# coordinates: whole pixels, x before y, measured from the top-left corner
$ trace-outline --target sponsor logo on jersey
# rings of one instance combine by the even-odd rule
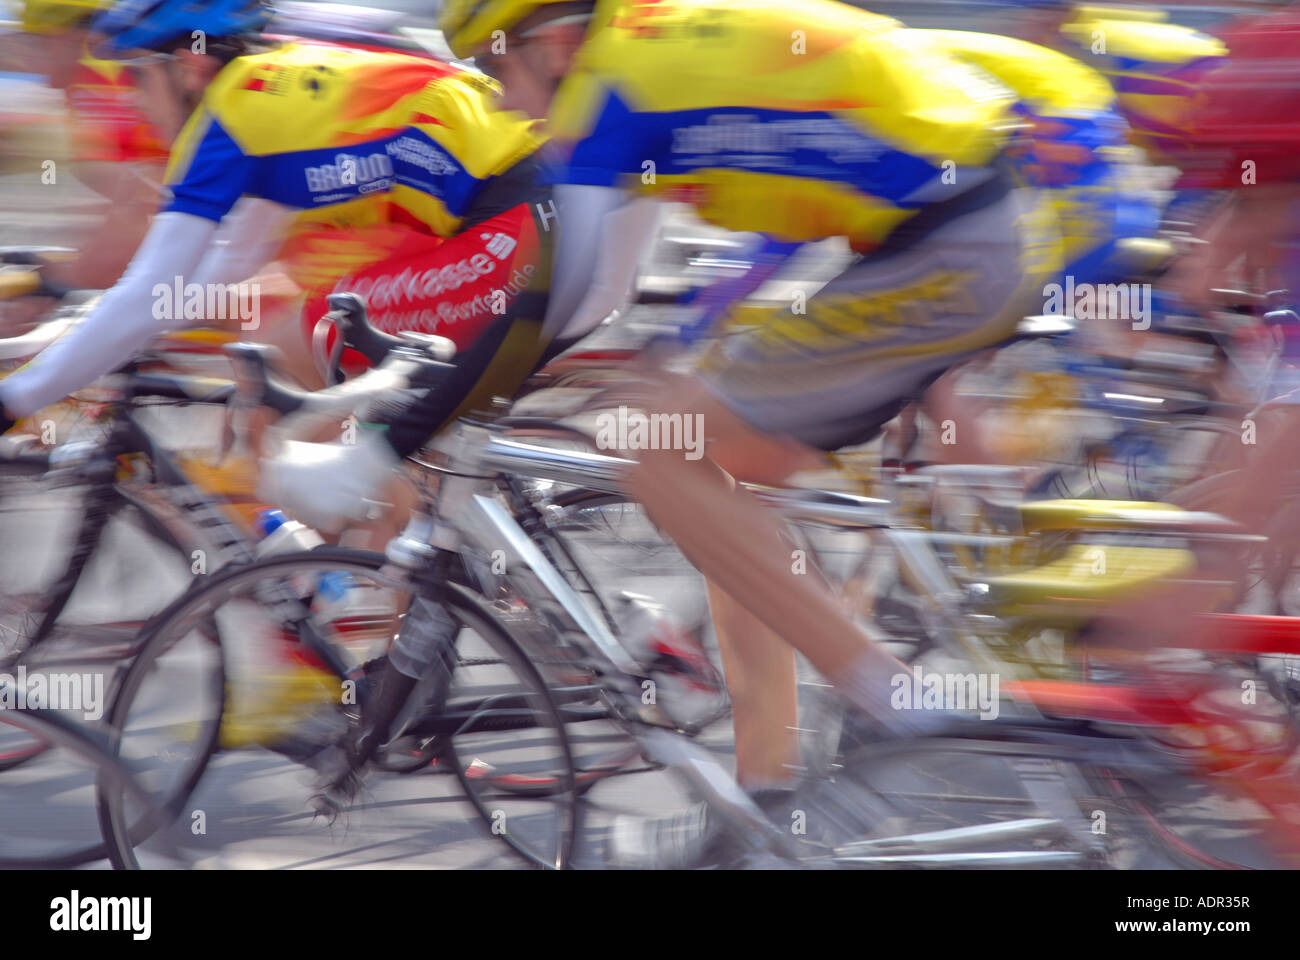
[[[285,85],[285,78],[282,73],[283,67],[275,64],[259,64],[256,68],[254,74],[246,83],[243,89],[258,92],[283,93]]]
[[[672,153],[676,154],[709,155],[744,154],[790,155],[798,151],[815,151],[826,155],[836,162],[857,162],[874,160],[884,152],[884,147],[837,118],[819,117],[766,120],[756,114],[717,114],[709,117],[705,123],[673,129]]]
[[[489,233],[479,234],[479,239],[485,241],[483,251],[442,266],[422,271],[407,268],[394,275],[387,274],[357,278],[346,275],[336,283],[333,292],[351,291],[365,296],[370,307],[376,311],[408,302],[413,303],[425,298],[435,298],[473,282],[494,272],[500,263],[508,260],[517,245],[517,239],[501,232]]]
[[[372,192],[387,185],[375,185],[365,190],[365,185],[393,177],[393,167],[390,157],[385,153],[374,153],[367,156],[362,156],[340,153],[335,156],[334,162],[303,169],[308,188],[314,194],[351,187],[359,188],[359,192]],[[328,198],[314,197],[315,202],[324,202]]]
[[[400,136],[386,144],[387,153],[396,160],[416,166],[436,176],[453,175],[458,172],[459,167],[446,152],[430,142],[411,136]]]

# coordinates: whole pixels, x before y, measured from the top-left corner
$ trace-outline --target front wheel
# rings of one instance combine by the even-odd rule
[[[100,821],[128,868],[151,864],[158,849],[185,848],[185,859],[279,867],[304,862],[332,843],[330,856],[363,862],[369,848],[361,841],[369,828],[392,843],[419,845],[405,855],[423,855],[428,830],[420,821],[445,806],[408,796],[414,788],[426,793],[447,781],[369,776],[366,794],[389,794],[382,803],[353,804],[346,836],[299,816],[300,805],[278,795],[265,797],[259,809],[222,809],[248,760],[247,748],[263,746],[308,764],[312,762],[301,742],[307,734],[328,727],[321,750],[338,742],[339,727],[356,718],[357,696],[364,709],[365,669],[406,625],[407,588],[383,575],[384,555],[348,549],[323,548],[224,570],[176,602],[158,618],[122,682],[107,717],[124,757],[148,770],[141,782],[168,820],[161,830],[101,792]],[[492,833],[533,864],[557,869],[568,865],[576,832],[577,809],[572,760],[563,724],[544,683],[490,607],[466,588],[448,583],[440,598],[457,627],[450,688],[412,723],[414,733],[446,743],[439,756],[458,758],[455,773]],[[543,798],[499,796],[491,778],[471,783],[466,770],[487,765],[502,775],[548,777],[553,787]],[[310,615],[303,593],[327,574],[344,575],[349,583],[346,603]],[[282,759],[264,777],[298,777]],[[212,830],[212,821],[237,821],[239,829]],[[193,829],[197,811],[204,811],[205,833]],[[314,631],[313,650],[302,641]]]

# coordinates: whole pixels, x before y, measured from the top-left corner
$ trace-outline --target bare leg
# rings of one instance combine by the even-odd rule
[[[736,487],[711,459],[686,460],[680,451],[643,451],[637,467],[629,474],[627,487],[692,562],[714,584],[775,633],[804,654],[821,673],[834,681],[866,661],[884,685],[888,676],[905,670],[900,661],[872,646],[824,582],[795,562],[778,518],[750,494]],[[661,404],[661,411],[702,415],[712,460],[761,483],[785,476],[818,459],[805,447],[757,432],[719,404],[701,386],[689,382],[673,385],[665,395],[677,399]]]
[[[950,464],[992,464],[998,461],[983,439],[979,426],[979,418],[984,406],[967,398],[959,398],[956,392],[956,380],[959,370],[966,368],[964,364],[945,372],[927,391],[922,402],[926,414],[940,429],[940,443],[937,449],[939,462]],[[988,363],[987,358],[982,356],[971,362]],[[951,431],[947,430],[946,425],[951,425]]]
[[[799,746],[795,728],[797,724],[797,690],[794,651],[789,645],[750,614],[725,592],[709,583],[710,606],[721,652],[732,710],[738,783],[747,788],[769,787],[793,780],[792,768],[799,764]]]

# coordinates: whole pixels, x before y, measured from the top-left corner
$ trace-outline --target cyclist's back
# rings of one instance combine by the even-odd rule
[[[1141,154],[1128,143],[1130,130],[1120,113],[1117,97],[1104,76],[1079,60],[1050,48],[999,35],[950,30],[920,30],[948,52],[987,71],[1011,89],[1018,100],[1013,110],[1021,122],[1008,151],[1021,178],[1036,187],[1052,188],[1051,201],[1061,228],[1061,270],[1079,283],[1107,283],[1127,280],[1118,250],[1120,240],[1154,236],[1159,224],[1159,209],[1138,169]]]
[[[735,5],[717,0],[695,0],[666,7],[644,2],[616,9],[605,27],[593,29],[557,98],[549,128],[556,138],[577,140],[565,179],[571,184],[628,184],[691,202],[706,219],[729,229],[764,232],[785,240],[812,240],[844,234],[863,247],[873,246],[929,202],[957,195],[987,179],[1000,144],[990,130],[1007,107],[1004,92],[976,72],[921,45],[894,20],[822,0]],[[945,161],[962,171],[953,183],[943,183]]]

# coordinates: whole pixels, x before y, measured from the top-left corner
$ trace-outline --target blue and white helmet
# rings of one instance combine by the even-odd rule
[[[91,25],[92,32],[101,34],[107,39],[100,47],[108,56],[136,49],[167,51],[178,45],[188,45],[197,30],[212,40],[260,31],[271,17],[273,8],[263,0],[121,0],[95,18]]]

